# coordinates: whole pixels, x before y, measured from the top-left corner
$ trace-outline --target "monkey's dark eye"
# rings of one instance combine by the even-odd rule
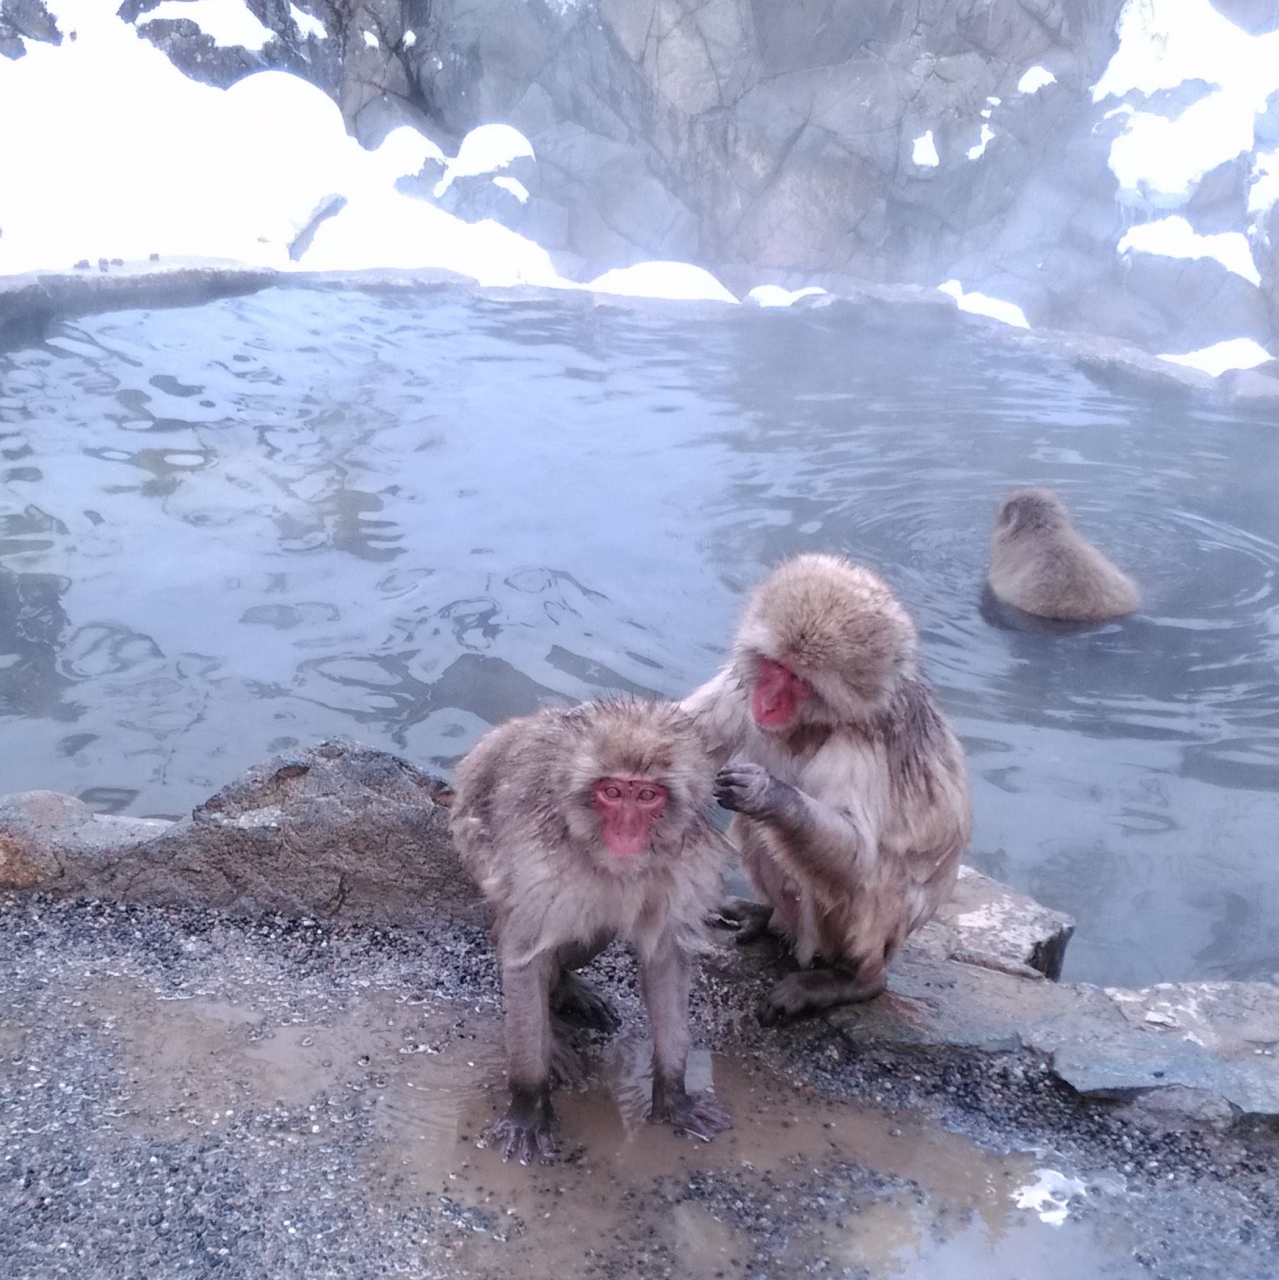
[[[604,786],[603,792],[606,797],[611,800],[619,800],[622,795],[621,789],[615,784]]]
[[[639,791],[638,797],[641,802],[650,803],[657,799],[657,793],[651,788],[645,788]]]

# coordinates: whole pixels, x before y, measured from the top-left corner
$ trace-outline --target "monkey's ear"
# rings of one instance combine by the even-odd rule
[[[593,705],[592,703],[580,703],[575,706],[565,709],[561,713],[564,719],[576,722],[586,719]]]

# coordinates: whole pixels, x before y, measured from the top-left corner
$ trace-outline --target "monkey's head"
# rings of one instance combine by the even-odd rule
[[[1070,520],[1064,504],[1051,490],[1039,486],[1011,491],[1002,499],[997,510],[993,530],[993,537],[996,541],[1038,531],[1070,528]]]
[[[575,730],[570,764],[568,820],[571,834],[581,848],[589,850],[597,865],[614,874],[634,874],[661,858],[677,853],[686,830],[710,807],[714,769],[702,740],[691,720],[674,704],[622,699],[580,706],[565,714]]]
[[[760,730],[781,735],[805,725],[830,727],[869,719],[886,707],[903,675],[915,669],[918,638],[913,622],[885,582],[870,570],[836,555],[811,553],[798,556],[777,567],[749,598],[734,639],[734,663],[739,677],[750,691],[752,716]]]

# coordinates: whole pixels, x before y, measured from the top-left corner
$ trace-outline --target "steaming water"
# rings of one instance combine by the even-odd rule
[[[522,302],[463,294],[280,290],[192,309],[119,313],[54,325],[41,345],[0,354],[0,791],[54,787],[110,812],[181,814],[255,760],[317,737],[348,733],[446,771],[490,723],[541,705],[621,689],[679,695],[712,672],[727,640],[741,592],[780,556],[811,547],[844,550],[888,575],[920,622],[926,666],[969,751],[977,821],[970,862],[1079,917],[1065,976],[1126,985],[1209,976],[1268,977],[1279,968],[1279,860],[1274,855],[1279,782],[1279,499],[1276,425],[1149,394],[1102,389],[1069,366],[942,321],[835,311],[783,315],[742,308],[596,306],[580,299]],[[1079,635],[1035,634],[993,626],[978,609],[992,508],[1003,489],[1034,481],[1062,491],[1083,530],[1144,584],[1145,606],[1137,618]]]

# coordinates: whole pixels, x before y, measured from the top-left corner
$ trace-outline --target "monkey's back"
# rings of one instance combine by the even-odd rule
[[[988,582],[995,596],[1019,609],[1041,617],[1073,621],[1100,621],[1129,614],[1137,608],[1139,596],[1135,583],[1070,526],[1027,530],[1007,537],[997,533],[993,540]]]

